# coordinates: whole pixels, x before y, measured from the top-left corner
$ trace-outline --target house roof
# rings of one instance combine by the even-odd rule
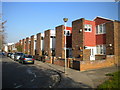
[[[115,21],[112,19],[107,18],[100,16],[98,16],[94,18],[93,21],[97,18],[106,19],[106,20]]]

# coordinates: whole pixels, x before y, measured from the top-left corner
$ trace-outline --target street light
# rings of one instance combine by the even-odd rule
[[[65,38],[65,48],[64,46],[65,50],[65,71],[67,67],[67,66],[66,53],[66,23],[68,20],[68,18],[63,18],[65,28],[64,32]],[[66,72],[65,73],[66,75]]]

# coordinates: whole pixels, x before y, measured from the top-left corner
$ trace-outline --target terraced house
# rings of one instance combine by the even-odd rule
[[[72,46],[73,52],[72,50],[73,57],[77,58],[79,60],[98,60],[105,59],[106,57],[106,55],[114,55],[114,35],[115,29],[113,28],[117,26],[114,25],[114,22],[116,21],[108,19],[101,17],[96,17],[95,19],[91,21],[92,20],[87,20],[83,18],[81,19],[76,20],[72,22]]]
[[[68,58],[72,57],[72,28],[70,27],[66,27],[66,32],[65,30],[65,26],[63,25],[59,25],[61,26],[57,26],[56,29],[56,44],[55,51],[55,55],[58,59],[58,57],[63,58],[65,58],[65,54],[64,56],[65,50],[64,51],[65,44],[65,34],[66,36],[66,45],[67,43],[66,48],[66,57]]]
[[[37,35],[36,48],[36,54],[40,56],[44,55],[44,33],[38,33]]]
[[[30,37],[28,37],[19,41],[20,45],[24,46],[23,47],[22,52],[30,54],[34,56],[35,55],[43,56],[44,55],[50,58],[50,57],[54,57],[56,58],[55,60],[61,59],[63,60],[62,61],[58,62],[57,61],[54,63],[63,63],[60,65],[64,66],[65,50],[65,34],[66,36],[66,44],[67,42],[66,49],[66,57],[69,58],[70,58],[75,61],[79,61],[80,67],[81,68],[85,67],[87,65],[83,65],[82,65],[81,61],[90,61],[89,63],[87,62],[88,67],[90,65],[91,68],[96,68],[96,66],[94,67],[92,66],[96,65],[104,67],[105,66],[109,66],[115,64],[116,61],[116,64],[119,58],[120,60],[120,35],[118,35],[120,32],[120,21],[112,20],[107,18],[101,17],[96,17],[95,19],[91,20],[87,20],[84,18],[79,19],[72,21],[72,27],[66,27],[66,31],[64,25],[62,25],[55,27],[55,30],[51,30],[51,29],[44,31],[44,33],[38,33],[37,35],[33,35]],[[97,64],[94,62],[91,64],[92,61],[98,61]],[[104,63],[101,63],[101,59],[102,61]],[[69,61],[66,63],[70,63]],[[53,65],[53,61],[52,60],[52,63]],[[86,64],[86,62],[84,62],[85,64]],[[54,60],[54,59],[50,59],[53,60]],[[100,64],[99,62],[100,59]],[[112,60],[111,62],[109,61]]]

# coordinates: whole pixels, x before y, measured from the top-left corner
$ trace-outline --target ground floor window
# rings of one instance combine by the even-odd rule
[[[105,45],[97,45],[96,49],[97,47],[97,54],[102,54],[102,55],[106,54],[106,49]]]

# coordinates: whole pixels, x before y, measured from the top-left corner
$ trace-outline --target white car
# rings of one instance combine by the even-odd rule
[[[21,56],[25,54],[24,53],[18,52],[14,54],[14,60],[17,61],[18,61]]]
[[[14,57],[15,53],[14,52],[11,56],[12,59],[14,59]]]

